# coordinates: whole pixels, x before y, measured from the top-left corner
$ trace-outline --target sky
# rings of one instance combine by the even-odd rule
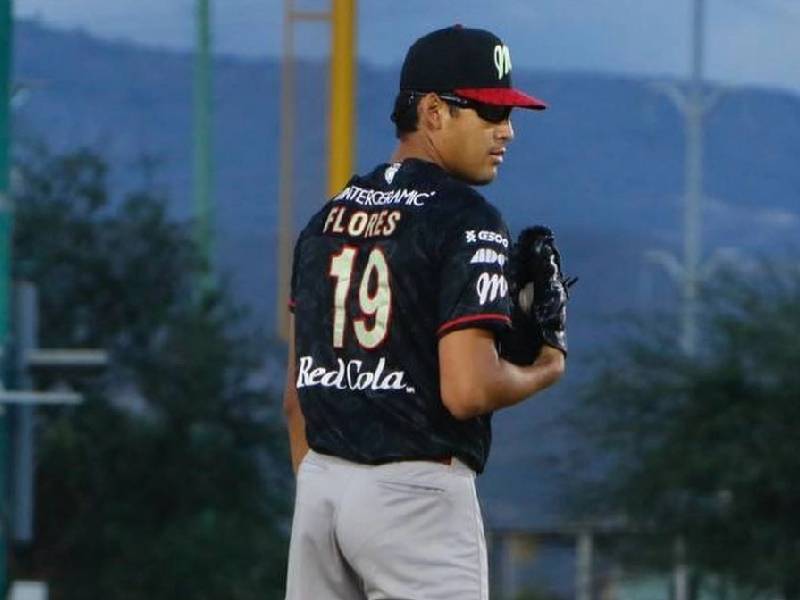
[[[595,71],[628,75],[687,76],[690,66],[692,0],[363,0],[358,1],[358,50],[361,60],[380,65],[399,64],[410,42],[429,30],[457,23],[494,30],[511,48],[514,68]],[[706,78],[720,83],[781,88],[800,94],[800,0],[706,0]],[[37,19],[42,24],[65,29],[80,28],[101,38],[130,40],[141,44],[186,50],[193,46],[195,0],[14,0],[16,17]],[[283,0],[212,0],[214,51],[246,57],[279,57],[282,45]],[[325,24],[301,23],[295,31],[298,54],[320,57],[327,52],[328,34]],[[325,10],[329,0],[294,0],[298,9]]]

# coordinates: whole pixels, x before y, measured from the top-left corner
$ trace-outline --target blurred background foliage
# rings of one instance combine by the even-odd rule
[[[655,314],[629,322],[626,334],[604,349],[597,376],[585,389],[580,410],[576,412],[574,422],[587,437],[594,455],[608,461],[575,494],[576,506],[583,515],[590,514],[617,522],[625,532],[614,549],[626,564],[667,569],[674,564],[672,540],[683,539],[694,572],[692,597],[696,597],[703,579],[722,578],[729,597],[738,589],[790,599],[800,597],[800,466],[797,425],[800,420],[800,265],[773,258],[750,268],[731,268],[703,290],[703,345],[693,359],[680,352],[672,315]]]
[[[27,152],[17,168],[14,250],[19,276],[39,286],[41,344],[48,347],[100,347],[110,349],[114,360],[109,373],[75,382],[88,399],[80,407],[40,410],[35,535],[33,545],[12,551],[12,570],[16,578],[41,578],[50,581],[52,599],[235,599],[281,597],[283,583],[291,485],[277,398],[254,376],[270,349],[256,332],[241,326],[243,311],[232,302],[224,284],[202,301],[192,295],[192,284],[204,266],[195,251],[188,226],[168,219],[165,209],[166,198],[151,184],[117,199],[108,187],[108,166],[99,152],[80,149],[55,155],[40,147]]]

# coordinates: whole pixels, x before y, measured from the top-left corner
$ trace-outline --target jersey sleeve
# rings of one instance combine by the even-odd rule
[[[437,333],[440,337],[454,330],[479,326],[499,333],[510,325],[510,305],[508,283],[505,272],[510,243],[507,228],[496,209],[484,201],[476,202],[467,209],[459,211],[458,217],[453,219],[445,234],[442,244],[439,290],[439,325]]]

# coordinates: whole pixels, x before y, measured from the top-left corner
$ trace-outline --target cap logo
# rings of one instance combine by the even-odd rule
[[[511,71],[512,65],[511,66],[510,51],[506,45],[497,44],[499,45],[495,45],[493,54],[494,58],[494,63],[498,73],[498,79],[501,79]]]

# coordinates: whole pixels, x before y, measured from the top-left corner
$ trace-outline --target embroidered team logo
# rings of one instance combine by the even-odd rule
[[[498,75],[498,79],[501,79],[510,72],[512,67],[509,48],[505,45],[499,44],[494,47],[493,54],[494,62]]]
[[[502,274],[483,272],[479,277],[476,283],[476,291],[481,307],[488,302],[492,302],[499,298],[505,297],[508,292],[508,282]]]
[[[400,163],[393,163],[386,169],[384,173],[384,177],[387,183],[390,184],[392,183],[395,176],[400,167]]]

